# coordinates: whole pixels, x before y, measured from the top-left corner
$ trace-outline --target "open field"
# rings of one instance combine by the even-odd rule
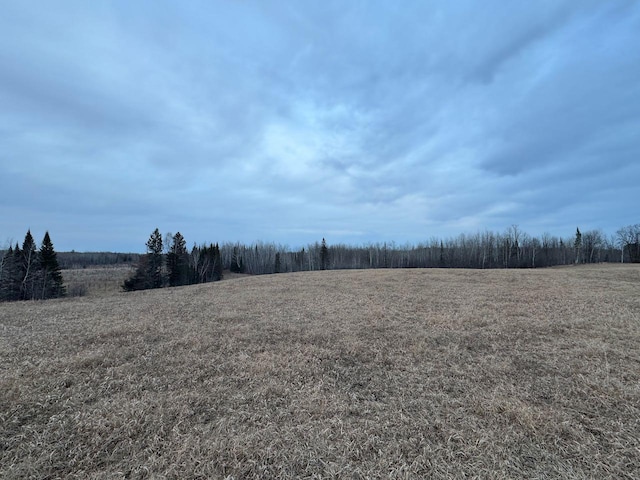
[[[63,277],[69,296],[101,296],[110,295],[122,292],[122,285],[125,279],[129,278],[135,270],[135,266],[123,265],[105,266],[62,270]]]
[[[602,265],[539,270],[387,270],[311,272],[245,278],[180,288],[0,305],[0,478],[422,478],[426,477],[529,478],[640,478],[640,267],[636,265]]]
[[[130,277],[135,271],[136,267],[131,265],[124,265],[121,264],[113,266],[109,265],[105,266],[98,266],[83,268],[66,269],[62,270],[64,282],[67,288],[68,295],[73,297],[78,296],[101,296],[117,294],[122,292],[122,286],[125,280]],[[247,277],[247,274],[233,273],[225,270],[223,280],[242,278]]]

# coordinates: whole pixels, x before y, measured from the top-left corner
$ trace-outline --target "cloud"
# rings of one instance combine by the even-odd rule
[[[19,223],[52,223],[44,228],[66,230],[73,221],[94,233],[77,232],[75,249],[90,249],[98,231],[109,232],[112,244],[137,250],[153,227],[185,233],[188,241],[273,240],[296,245],[331,234],[334,241],[413,241],[478,229],[502,229],[511,224],[557,234],[568,224],[597,222],[608,230],[633,221],[634,181],[638,177],[640,70],[634,54],[640,44],[640,10],[635,3],[566,2],[512,5],[501,2],[435,4],[374,2],[370,4],[331,2],[316,4],[245,2],[149,2],[98,4],[71,2],[52,10],[26,3],[8,4],[0,21],[4,40],[0,46],[0,140],[0,164],[7,187],[0,192],[0,208],[10,212],[18,202],[21,208],[0,222],[0,230],[12,231]]]

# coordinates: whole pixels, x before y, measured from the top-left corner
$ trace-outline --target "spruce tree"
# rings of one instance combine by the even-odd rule
[[[150,237],[146,244],[148,252],[140,257],[136,270],[130,278],[124,281],[122,288],[126,291],[141,290],[161,287],[163,283],[162,272],[162,265],[163,261],[162,254],[162,237],[157,227]]]
[[[201,260],[202,258],[201,275],[201,282],[204,283],[211,282],[213,279],[213,275],[215,263],[215,256],[214,247],[211,243],[207,248],[206,244],[202,246]]]
[[[178,231],[172,238],[172,242],[168,253],[167,254],[167,268],[169,285],[174,286],[185,285],[189,283],[189,263],[188,252],[186,246],[186,242],[183,236]]]
[[[122,286],[123,290],[128,291],[142,290],[152,288],[148,272],[148,255],[141,255],[139,259],[137,267],[133,275],[129,278],[125,280]]]
[[[41,275],[39,279],[41,283],[41,288],[38,297],[43,299],[63,297],[66,293],[66,289],[63,283],[63,279],[55,251],[48,232],[44,236],[38,256]]]
[[[575,257],[575,264],[581,263],[580,262],[580,256],[582,244],[582,235],[579,229],[577,227],[575,241],[574,240]]]
[[[8,270],[8,266],[13,255],[13,249],[11,245],[8,250],[4,252],[0,261],[0,301],[6,301],[6,290],[5,283],[7,278]]]
[[[147,248],[148,261],[147,262],[148,274],[151,286],[149,288],[157,288],[162,287],[163,283],[162,271],[163,261],[162,253],[163,249],[163,244],[162,237],[157,227],[150,237],[146,244]]]
[[[281,260],[280,253],[276,251],[275,258],[274,273],[280,273],[281,271]]]
[[[220,251],[219,245],[216,243],[214,247],[214,252],[213,250],[214,256],[213,255],[214,260],[213,279],[215,281],[222,280],[223,276],[223,269]]]
[[[11,280],[12,286],[13,300],[21,300],[22,283],[24,275],[23,270],[23,255],[17,242],[13,253],[13,265],[11,269]]]
[[[20,299],[21,275],[22,258],[18,243],[14,249],[11,245],[8,250],[4,255],[2,261],[2,268],[0,272],[0,301],[15,301]]]
[[[320,249],[320,266],[321,270],[324,270],[328,269],[329,265],[329,251],[324,238],[323,237]]]
[[[191,252],[191,263],[190,270],[193,277],[192,283],[203,283],[221,280],[223,276],[223,269],[220,251],[218,244],[209,244],[209,247],[206,244],[199,247],[194,246]]]
[[[36,289],[36,284],[39,271],[38,272],[39,263],[37,257],[37,250],[35,242],[29,229],[25,236],[21,252],[22,256],[22,263],[20,273],[21,278],[20,295],[21,300],[35,299]]]

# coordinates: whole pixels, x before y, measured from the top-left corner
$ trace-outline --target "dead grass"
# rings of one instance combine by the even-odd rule
[[[135,270],[135,266],[127,265],[117,265],[115,266],[108,265],[95,267],[76,269],[66,269],[62,271],[68,295],[72,297],[83,296],[102,296],[116,294],[122,292],[122,286],[125,280],[133,274]],[[244,278],[251,275],[224,271],[224,280]]]
[[[77,269],[67,269],[62,271],[64,281],[67,288],[68,295],[73,297],[80,296],[102,296],[115,294],[121,292],[124,280],[130,277],[136,268],[128,265],[118,265],[116,266],[105,266]]]
[[[519,271],[410,270],[334,271],[241,278],[219,283],[125,294],[0,305],[0,478],[462,478],[639,478],[640,466],[640,268],[629,265]]]

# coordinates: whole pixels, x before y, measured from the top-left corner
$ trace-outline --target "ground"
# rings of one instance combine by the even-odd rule
[[[310,272],[239,278],[197,286],[0,305],[0,478],[450,478],[639,478],[640,466],[640,265],[598,265],[534,270],[387,270]]]

